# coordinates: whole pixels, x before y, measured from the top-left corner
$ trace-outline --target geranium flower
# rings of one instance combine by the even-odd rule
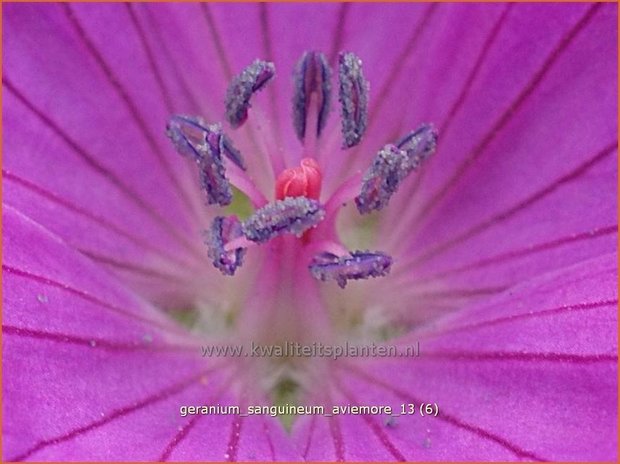
[[[610,4],[131,4],[10,4],[4,6],[3,118],[3,458],[13,460],[611,460],[617,459],[617,215],[617,6]],[[313,347],[419,348],[419,356],[217,356],[212,347]],[[281,406],[343,406],[345,414],[224,414],[226,407]],[[373,406],[381,410],[357,415],[350,405]],[[221,406],[220,414],[199,414],[203,405]]]

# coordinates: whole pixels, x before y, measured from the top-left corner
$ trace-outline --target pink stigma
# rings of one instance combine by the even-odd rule
[[[318,164],[313,158],[303,158],[299,167],[289,168],[281,172],[276,181],[276,200],[282,200],[287,197],[297,197],[304,196],[308,198],[318,200],[320,195],[322,179],[322,174]]]

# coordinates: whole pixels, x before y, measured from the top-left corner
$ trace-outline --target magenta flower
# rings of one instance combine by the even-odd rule
[[[617,460],[617,6],[612,4],[10,4],[4,6],[3,129],[3,459],[8,460],[205,460]],[[332,349],[310,356],[294,351],[300,348]],[[349,349],[372,348],[375,355],[354,356]],[[243,349],[243,355],[213,349]],[[395,357],[376,353],[396,349]]]

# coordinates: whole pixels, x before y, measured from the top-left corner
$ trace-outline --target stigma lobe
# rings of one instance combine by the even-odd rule
[[[304,196],[313,199],[319,199],[322,181],[322,174],[318,164],[313,158],[303,158],[299,167],[290,168],[283,171],[278,177],[276,181],[276,199],[281,200],[287,197],[297,197]]]

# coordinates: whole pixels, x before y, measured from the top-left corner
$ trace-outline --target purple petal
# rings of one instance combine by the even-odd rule
[[[144,289],[145,275],[180,275],[182,267],[199,267],[200,248],[187,239],[186,230],[197,228],[195,211],[202,207],[193,176],[181,160],[171,154],[162,133],[162,126],[168,116],[152,73],[144,73],[136,62],[147,58],[134,52],[142,48],[125,8],[119,11],[117,7],[99,6],[101,14],[81,15],[76,10],[75,17],[92,39],[100,40],[96,53],[91,51],[66,11],[66,5],[23,6],[6,10],[7,52],[4,57],[5,83],[4,122],[5,126],[3,180],[6,201],[35,219],[44,223],[70,243],[119,274],[132,275],[137,287]],[[93,17],[103,22],[95,31],[88,28]],[[110,34],[116,30],[131,31],[130,35]],[[105,69],[95,56],[105,60]],[[70,6],[79,10],[82,6]]]
[[[474,80],[467,89],[465,102],[442,134],[439,122],[440,143],[435,157],[419,182],[412,182],[393,198],[395,208],[388,211],[384,230],[393,246],[404,244],[403,237],[416,233],[401,250],[407,250],[410,256],[393,269],[395,274],[414,276],[422,289],[441,281],[454,288],[503,288],[530,276],[607,252],[615,248],[617,167],[615,86],[609,84],[616,79],[615,43],[602,39],[617,29],[615,13],[606,7],[567,7],[566,14],[556,18],[552,4],[536,8],[530,5],[509,10]],[[509,66],[504,59],[508,50],[528,50],[532,52],[519,52]],[[536,19],[527,23],[529,33],[515,33],[526,17]],[[401,208],[410,204],[412,195],[416,205],[400,215]],[[544,41],[540,35],[539,21],[546,21]],[[494,131],[494,124],[503,114],[506,122]],[[458,178],[453,178],[462,162],[465,169]]]
[[[420,341],[420,357],[379,359],[354,362],[339,359],[334,382],[340,402],[368,405],[390,405],[399,413],[401,404],[438,403],[438,417],[402,416],[391,422],[386,416],[353,416],[337,419],[339,441],[327,419],[307,419],[298,424],[295,436],[307,459],[356,459],[461,460],[475,461],[528,459],[557,461],[572,460],[595,461],[615,461],[617,457],[617,288],[616,254],[613,254],[532,280],[484,304],[473,306],[413,333],[400,341],[400,348]]]
[[[136,5],[9,5],[5,10],[4,152],[5,232],[4,445],[7,459],[174,459],[199,460],[310,459],[335,460],[616,459],[617,247],[617,9],[609,4],[504,4]],[[218,213],[203,210],[193,170],[171,150],[160,130],[171,113],[203,114],[210,122],[223,119],[222,97],[236,71],[259,57],[291,72],[300,54],[310,49],[323,51],[333,67],[340,49],[358,53],[372,87],[368,127],[362,143],[340,158],[337,118],[331,118],[322,133],[319,161],[324,168],[324,196],[335,190],[346,173],[366,169],[378,149],[425,121],[435,122],[441,139],[436,156],[405,182],[378,217],[377,246],[396,257],[391,276],[350,289],[352,298],[333,298],[330,288],[319,291],[289,236],[256,251],[236,277],[250,278],[225,286],[200,243],[199,231]],[[278,421],[211,417],[177,419],[179,403],[240,402],[231,368],[196,376],[211,365],[176,348],[196,341],[144,301],[168,308],[215,300],[250,289],[251,298],[234,302],[242,307],[239,326],[250,336],[259,328],[279,334],[292,327],[305,336],[346,337],[332,326],[332,309],[350,305],[376,309],[408,330],[433,320],[401,342],[422,341],[422,358],[384,360],[337,367],[308,388],[309,395],[331,395],[336,403],[398,404],[435,396],[442,412],[437,419],[414,417],[390,422],[382,417],[301,418],[295,425],[296,454]],[[265,198],[272,195],[275,175],[304,156],[290,124],[291,80],[254,96],[252,116],[234,139]],[[305,304],[292,318],[289,301],[297,299]],[[329,218],[312,234],[324,232],[335,223]],[[438,319],[440,311],[455,313]]]
[[[232,375],[225,362],[201,358],[198,340],[174,325],[157,310],[119,285],[48,231],[10,208],[5,208],[4,213],[3,307],[12,309],[3,316],[3,352],[4,458],[8,460],[34,459],[41,460],[129,460],[136,459],[157,460],[168,451],[174,457],[179,453],[189,459],[224,460],[227,452],[226,442],[232,426],[231,417],[215,416],[197,421],[199,426],[209,425],[221,434],[210,433],[211,446],[206,445],[204,434],[190,433],[174,447],[169,445],[191,421],[193,417],[180,417],[179,406],[218,402],[225,404],[238,404],[228,389]],[[281,426],[270,420],[250,421],[241,435],[240,445],[243,450],[248,442],[271,441],[272,447],[251,447],[257,459],[294,458],[284,441]]]

